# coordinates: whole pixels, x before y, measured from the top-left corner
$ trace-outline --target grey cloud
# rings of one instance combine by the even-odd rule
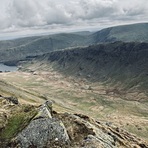
[[[61,0],[41,0],[43,1],[35,0],[6,0],[7,4],[8,2],[10,3],[4,11],[0,13],[3,14],[0,18],[0,30],[11,30],[29,28],[39,27],[43,27],[47,25],[53,26],[54,24],[65,25],[69,26],[72,25],[72,26],[76,25],[89,25],[95,22],[95,26],[97,24],[103,23],[101,24],[107,23],[110,21],[114,21],[114,22],[118,21],[122,22],[132,20],[139,21],[139,17],[140,18],[146,21],[147,21],[148,11],[148,0],[123,0],[125,1],[117,0],[67,0],[69,1]],[[4,0],[0,0],[1,3]]]
[[[29,1],[31,0],[13,0],[13,2],[10,8],[11,18],[13,18],[13,25],[17,26],[21,26],[23,27],[27,26],[28,27],[33,26],[37,26],[57,23],[57,24],[61,23],[62,24],[67,23],[69,19],[64,7],[61,5],[57,5],[51,0],[45,0],[41,1],[35,0]]]

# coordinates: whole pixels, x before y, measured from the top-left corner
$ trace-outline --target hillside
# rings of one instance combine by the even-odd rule
[[[27,44],[31,41],[37,40],[37,39],[41,37],[27,37],[25,38],[16,39],[8,40],[4,40],[0,41],[0,50],[2,50],[12,48],[18,47],[22,45]]]
[[[90,148],[92,145],[99,148],[132,148],[137,147],[146,148],[148,147],[147,143],[133,135],[115,126],[109,124],[94,120],[85,115],[79,114],[59,113],[52,109],[52,101],[47,101],[39,107],[32,106],[19,104],[19,106],[15,104],[11,105],[4,99],[2,103],[0,100],[0,104],[3,110],[9,107],[9,111],[12,113],[9,118],[6,125],[0,132],[1,137],[0,142],[2,148],[8,147],[11,148],[18,147],[27,148],[32,147],[51,148],[49,147],[58,148],[78,148],[76,147],[83,148]],[[5,108],[3,103],[5,100]],[[11,108],[16,107],[13,109]]]
[[[58,51],[36,57],[31,63],[34,62],[34,66],[38,69],[45,70],[44,65],[52,65],[55,70],[60,72],[67,76],[72,76],[85,78],[92,82],[96,82],[108,83],[112,85],[116,88],[120,87],[119,88],[118,93],[124,91],[137,90],[148,93],[148,66],[147,68],[148,62],[148,43],[137,43],[133,42],[129,43],[119,42],[110,43],[95,45],[84,48],[77,48],[75,49]],[[41,63],[39,64],[43,66],[35,65],[36,63]]]
[[[14,61],[18,61],[24,59],[29,56],[33,56],[40,55],[46,53],[48,53],[54,50],[62,49],[67,48],[87,45],[86,40],[87,36],[86,36],[81,33],[79,33],[83,35],[79,35],[78,33],[72,34],[68,34],[64,33],[62,34],[58,34],[46,36],[38,37],[31,37],[22,39],[18,39],[9,41],[1,41],[0,44],[0,62]]]
[[[46,67],[46,71],[41,70],[41,71],[36,70],[36,71],[29,72],[1,73],[0,77],[0,143],[2,148],[9,147],[13,148],[18,147],[38,146],[42,147],[46,145],[47,148],[51,146],[67,148],[87,147],[94,146],[102,148],[111,147],[131,148],[136,146],[142,148],[147,148],[148,144],[144,141],[148,139],[147,102],[142,102],[128,101],[124,100],[118,96],[109,94],[105,94],[103,88],[99,88],[101,85],[95,90],[94,85],[89,83],[91,85],[92,89],[87,88],[88,82],[82,82],[83,79],[76,79],[73,77],[65,77],[56,72],[51,69],[47,69],[48,64]],[[51,108],[50,101],[51,99],[53,103],[53,108]],[[47,105],[49,100],[49,108]]]
[[[145,23],[107,28],[95,33],[86,32],[66,33],[45,36],[33,37],[29,37],[7,41],[0,41],[0,62],[10,65],[18,65],[18,71],[11,72],[5,71],[0,73],[0,144],[2,148],[11,147],[9,148],[19,147],[26,148],[30,147],[81,148],[88,148],[92,147],[101,148],[148,148],[148,82],[148,51],[147,28],[148,24]]]
[[[12,97],[6,97],[2,95],[0,97],[0,108],[1,106],[0,113],[0,143],[2,148],[8,147],[11,148],[20,147],[24,148],[35,147],[43,147],[47,148],[51,147],[58,148],[78,148],[76,147],[83,148],[83,147],[90,148],[93,144],[93,146],[101,148],[132,148],[136,147],[147,148],[148,146],[146,142],[122,129],[113,125],[93,119],[85,115],[79,114],[74,114],[57,112],[53,106],[53,102],[49,100],[37,107],[32,105],[24,104],[20,102],[14,103]]]
[[[92,35],[91,34],[92,41],[93,43],[108,42],[118,41],[131,42],[135,41],[136,42],[148,42],[148,23],[139,23],[141,24],[137,24],[127,25],[119,26],[107,28],[97,32]]]
[[[139,24],[136,24],[120,26],[112,27],[104,29],[95,33],[85,32],[68,33],[64,33],[52,35],[33,37],[29,37],[18,39],[11,40],[7,41],[0,41],[0,62],[9,62],[9,65],[12,60],[14,65],[18,60],[26,59],[25,58],[27,57],[39,55],[51,52],[51,51],[68,48],[75,47],[92,45],[104,42],[124,41],[127,42],[148,42],[148,23],[143,23]]]

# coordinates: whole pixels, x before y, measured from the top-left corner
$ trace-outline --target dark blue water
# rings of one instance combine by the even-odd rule
[[[0,63],[0,71],[5,72],[5,71],[9,72],[7,71],[12,72],[17,71],[18,68],[15,66],[9,66],[5,65],[2,63]]]

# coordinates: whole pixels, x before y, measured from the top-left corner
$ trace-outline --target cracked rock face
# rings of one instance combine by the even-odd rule
[[[19,141],[20,147],[25,148],[27,148],[31,146],[36,146],[37,148],[41,148],[47,146],[47,145],[50,146],[52,144],[59,144],[59,142],[61,146],[63,145],[67,145],[69,142],[69,138],[67,133],[62,123],[59,122],[61,121],[56,121],[55,119],[45,118],[41,118],[39,119],[34,120],[28,125],[27,129],[26,127],[18,136],[17,139]]]

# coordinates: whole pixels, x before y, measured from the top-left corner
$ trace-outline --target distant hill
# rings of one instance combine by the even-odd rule
[[[127,25],[113,27],[107,28],[102,30],[95,33],[91,36],[92,40],[93,43],[108,42],[118,41],[131,42],[133,41],[138,42],[148,42],[148,23],[141,23],[137,24]]]
[[[5,50],[11,48],[19,47],[19,46],[27,44],[30,42],[34,41],[40,38],[41,37],[25,37],[27,38],[23,38],[8,40],[4,40],[0,41],[0,51]]]
[[[71,34],[61,33],[63,34],[58,34],[46,36],[36,37],[30,37],[22,39],[18,39],[9,41],[1,41],[0,44],[0,62],[14,61],[18,61],[22,59],[24,59],[29,56],[33,56],[40,55],[46,53],[48,53],[54,50],[62,49],[80,46],[84,46],[88,45],[86,42],[86,40],[87,36],[82,34],[83,35],[77,34],[79,33],[73,34],[75,33]]]
[[[68,33],[64,33],[52,35],[43,36],[35,37],[29,37],[18,39],[6,41],[0,41],[0,62],[11,62],[16,63],[13,61],[18,61],[24,59],[29,56],[33,56],[40,55],[56,50],[68,48],[79,47],[93,45],[106,42],[124,41],[125,42],[148,42],[148,23],[142,23],[140,24],[136,24],[120,26],[104,29],[95,33],[85,32]]]

